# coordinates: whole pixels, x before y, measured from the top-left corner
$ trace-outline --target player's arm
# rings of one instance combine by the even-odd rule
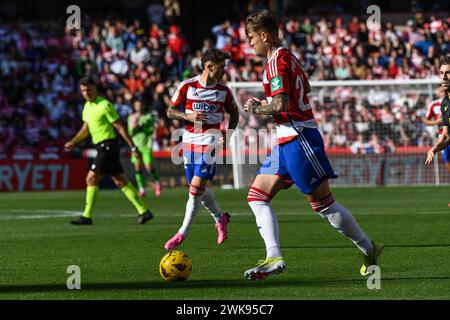
[[[232,130],[236,128],[238,124],[239,120],[239,114],[238,112],[236,113],[230,113],[229,115],[229,119],[228,130]]]
[[[124,126],[119,119],[112,123],[112,124],[119,134],[126,142],[130,148],[133,154],[137,159],[141,159],[141,155],[138,149],[132,140]]]
[[[147,116],[145,123],[143,125],[143,130],[146,135],[152,135],[154,132],[154,127],[155,123],[154,119],[152,115],[148,114],[148,118]]]
[[[225,109],[228,114],[229,114],[228,125],[228,130],[233,130],[237,127],[239,120],[239,110],[235,100],[232,94],[231,91],[227,97],[227,100],[225,105]]]
[[[201,113],[197,112],[190,113],[188,114],[184,112],[180,111],[181,106],[185,105],[187,101],[187,87],[181,83],[178,87],[174,95],[170,101],[169,107],[167,111],[167,115],[169,119],[183,120],[190,122],[206,122],[207,116]]]
[[[87,138],[89,135],[89,130],[87,122],[84,122],[83,126],[82,127],[78,133],[69,141],[65,143],[64,148],[67,151],[71,151],[75,146],[76,145]]]
[[[449,127],[444,125],[442,134],[439,137],[437,142],[433,148],[429,150],[427,154],[427,158],[425,162],[425,164],[430,164],[434,158],[435,154],[441,151],[447,147],[450,146],[450,140]]]
[[[442,118],[440,117],[436,120],[432,119],[436,116],[435,115],[433,111],[433,103],[431,103],[428,107],[427,113],[426,113],[425,117],[422,118],[422,121],[425,125],[430,126],[442,126],[443,124]]]
[[[425,125],[430,126],[434,126],[438,125],[439,126],[443,124],[442,120],[440,117],[438,120],[426,119],[428,118],[423,118],[422,120]]]
[[[195,112],[187,114],[187,113],[181,111],[175,106],[171,106],[168,108],[167,115],[169,119],[171,119],[184,120],[190,122],[206,122],[207,118],[208,117],[204,114],[200,112]]]
[[[282,112],[288,110],[289,100],[289,95],[286,93],[282,93],[275,95],[270,103],[267,102],[267,100],[260,100],[254,97],[248,99],[244,105],[244,111],[249,112],[256,114],[267,115],[274,115]]]

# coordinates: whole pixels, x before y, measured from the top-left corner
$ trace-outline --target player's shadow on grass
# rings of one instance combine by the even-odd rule
[[[366,279],[362,278],[346,279],[313,279],[309,280],[303,279],[290,279],[273,278],[263,281],[233,280],[203,280],[167,283],[162,281],[134,282],[126,283],[94,283],[81,285],[81,290],[69,290],[63,285],[47,284],[25,285],[18,285],[0,286],[0,298],[4,295],[11,294],[26,293],[30,294],[37,293],[48,293],[63,292],[83,295],[83,293],[95,291],[122,291],[135,290],[139,291],[146,290],[157,290],[198,289],[206,288],[225,289],[267,288],[288,287],[327,287],[337,283],[351,283],[365,285]],[[384,278],[383,281],[422,280],[449,280],[450,277],[438,277],[415,277],[393,278]]]
[[[337,245],[329,246],[311,245],[307,245],[291,246],[287,245],[282,247],[285,249],[349,249],[353,249],[355,248],[349,245]],[[442,247],[450,247],[450,244],[390,244],[386,245],[385,243],[385,248],[421,248]]]

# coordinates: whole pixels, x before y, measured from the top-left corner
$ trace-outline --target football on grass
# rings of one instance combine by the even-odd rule
[[[161,259],[159,269],[161,277],[165,280],[169,282],[176,281],[186,281],[189,277],[192,271],[192,263],[189,257],[184,253],[180,251],[170,251]]]

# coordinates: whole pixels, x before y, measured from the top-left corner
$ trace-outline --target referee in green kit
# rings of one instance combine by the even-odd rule
[[[67,151],[73,150],[74,146],[85,139],[90,135],[97,151],[97,155],[86,177],[87,190],[86,191],[86,203],[84,211],[81,217],[71,222],[73,225],[90,225],[93,223],[92,218],[92,213],[98,196],[99,190],[98,184],[105,175],[110,175],[118,188],[123,192],[126,197],[134,206],[138,212],[138,223],[143,224],[154,217],[143,203],[139,196],[137,191],[132,184],[127,178],[120,162],[120,150],[115,128],[130,147],[133,154],[136,158],[140,159],[141,155],[128,134],[127,131],[119,120],[119,116],[112,103],[104,98],[97,95],[97,89],[95,83],[91,80],[87,78],[82,78],[79,83],[81,93],[86,102],[82,114],[82,118],[84,123],[81,129],[69,142],[65,143],[64,148]]]

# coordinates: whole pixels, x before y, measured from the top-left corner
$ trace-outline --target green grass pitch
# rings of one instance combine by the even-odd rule
[[[265,256],[264,246],[256,227],[254,217],[246,202],[246,190],[234,191],[214,190],[221,209],[228,211],[232,217],[229,227],[229,239],[221,246],[216,245],[216,231],[211,217],[202,209],[181,249],[193,260],[193,271],[189,280],[181,283],[166,283],[159,277],[158,264],[165,252],[163,245],[178,229],[182,221],[187,193],[185,189],[166,190],[161,198],[151,195],[145,200],[155,214],[155,219],[142,226],[136,224],[135,211],[120,192],[101,190],[92,226],[71,226],[68,221],[84,206],[84,192],[1,193],[0,201],[0,299],[281,299],[450,299],[450,208],[446,207],[450,199],[450,186],[439,187],[353,188],[334,189],[334,196],[352,211],[357,220],[370,237],[384,242],[386,247],[381,259],[381,290],[368,290],[364,277],[358,276],[361,258],[356,248],[325,221],[313,213],[299,192],[293,188],[278,195],[273,203],[279,219],[282,251],[288,267],[286,273],[256,282],[245,280],[242,273]],[[67,268],[70,264],[81,267],[81,290],[67,290]]]

